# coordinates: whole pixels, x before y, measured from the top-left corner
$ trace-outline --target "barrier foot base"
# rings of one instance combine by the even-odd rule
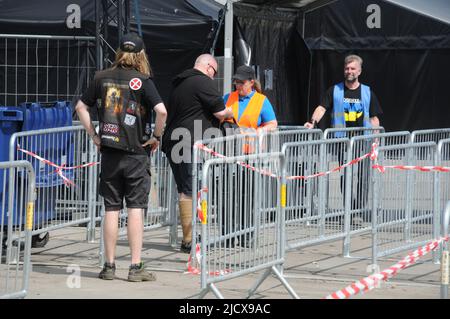
[[[278,278],[285,287],[286,289],[291,295],[294,299],[300,299],[300,298],[286,280],[280,273],[276,268],[275,266],[272,266],[271,270]]]

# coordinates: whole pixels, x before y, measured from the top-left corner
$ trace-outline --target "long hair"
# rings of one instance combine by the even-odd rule
[[[253,86],[256,91],[261,94],[262,94],[262,90],[261,83],[256,79],[254,79],[254,86]]]
[[[127,69],[134,69],[144,74],[150,76],[154,76],[152,71],[148,60],[147,55],[144,50],[139,51],[141,52],[135,53],[125,52],[119,49],[117,49],[115,61],[112,66],[112,68],[116,68],[120,66],[121,67]]]

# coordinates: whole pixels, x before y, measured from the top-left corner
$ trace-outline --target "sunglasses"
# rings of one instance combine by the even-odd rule
[[[210,64],[207,65],[212,68],[214,72],[214,77],[217,73],[217,70]]]

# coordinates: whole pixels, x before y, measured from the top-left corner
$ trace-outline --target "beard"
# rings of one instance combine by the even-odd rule
[[[357,82],[358,77],[356,76],[351,75],[347,75],[346,77],[345,75],[345,79],[347,82],[354,83],[356,80]]]

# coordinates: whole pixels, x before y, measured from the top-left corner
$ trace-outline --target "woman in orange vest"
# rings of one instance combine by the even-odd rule
[[[276,129],[277,125],[277,120],[272,105],[266,96],[261,93],[261,85],[256,79],[254,69],[244,65],[237,68],[236,72],[233,77],[233,82],[236,88],[234,92],[224,95],[224,101],[226,106],[232,110],[234,119],[240,128],[244,128],[257,129],[255,131]],[[253,176],[250,171],[237,172],[232,178],[240,182],[237,188],[224,195],[224,202],[229,201],[231,205],[223,206],[221,234],[225,237],[225,243],[226,247],[234,247],[236,237],[240,246],[250,248],[254,245],[253,238],[254,233],[253,229],[254,225],[253,206],[248,197],[252,197],[255,186]],[[250,138],[247,144],[244,144],[243,154],[249,154],[254,152]],[[232,235],[238,233],[240,235]],[[237,211],[239,206],[240,211]]]
[[[227,107],[232,109],[234,118],[240,127],[258,129],[275,129],[277,126],[277,120],[272,106],[268,98],[261,93],[261,85],[256,79],[254,69],[248,66],[244,65],[237,68],[236,72],[233,77],[233,84],[237,87],[235,91],[224,96],[224,101]]]

